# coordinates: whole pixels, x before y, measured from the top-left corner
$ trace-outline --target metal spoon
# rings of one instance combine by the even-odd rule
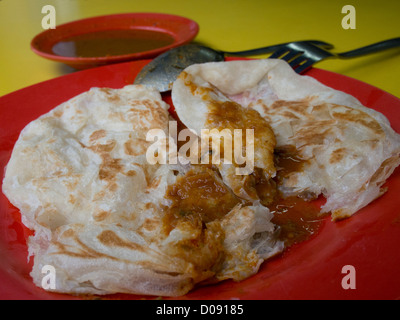
[[[141,84],[156,88],[161,92],[165,92],[171,90],[173,83],[182,71],[187,67],[193,64],[209,62],[224,61],[225,55],[233,55],[240,56],[264,54],[274,51],[289,43],[283,43],[281,44],[255,49],[236,52],[219,51],[197,44],[189,44],[174,48],[162,54],[154,59],[141,70],[135,79],[134,84]],[[332,49],[334,46],[328,43],[316,40],[305,41],[327,49]]]

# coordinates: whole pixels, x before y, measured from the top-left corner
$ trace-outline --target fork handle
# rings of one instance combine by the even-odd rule
[[[349,58],[356,57],[364,55],[381,51],[400,46],[400,38],[394,38],[392,39],[391,39],[379,42],[366,46],[353,50],[341,53],[338,54],[339,57],[344,58]]]
[[[220,53],[224,54],[233,55],[243,56],[248,55],[256,55],[268,53],[273,52],[279,49],[283,46],[290,44],[290,42],[286,43],[259,48],[241,51],[233,52],[224,51],[220,51]],[[322,47],[326,49],[332,49],[333,45],[330,44],[322,41],[316,40],[307,40],[301,42],[310,42],[315,45],[318,46]]]

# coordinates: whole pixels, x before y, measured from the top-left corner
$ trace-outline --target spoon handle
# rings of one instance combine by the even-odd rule
[[[229,55],[237,55],[241,56],[250,55],[258,55],[273,52],[289,44],[290,43],[281,43],[283,44],[279,44],[260,48],[241,51],[236,52],[220,51],[221,53]],[[326,49],[332,49],[334,46],[328,43],[322,41],[316,40],[309,40],[301,42],[309,42],[315,45],[320,46]]]

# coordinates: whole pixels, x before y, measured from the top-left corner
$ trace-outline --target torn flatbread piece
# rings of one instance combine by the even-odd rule
[[[269,209],[259,204],[244,204],[224,184],[215,172],[205,167],[194,167],[156,163],[150,165],[145,153],[153,142],[146,139],[150,129],[164,130],[166,144],[171,143],[168,134],[168,105],[162,101],[159,92],[140,86],[127,86],[121,89],[94,88],[73,98],[28,124],[22,131],[15,145],[6,170],[2,188],[11,203],[20,209],[23,224],[35,232],[28,240],[29,254],[35,259],[31,275],[35,284],[42,288],[43,266],[49,265],[54,267],[56,274],[55,288],[45,288],[52,291],[74,294],[109,294],[118,292],[149,295],[176,296],[185,294],[199,283],[228,279],[241,280],[257,272],[262,262],[283,249],[283,243],[277,240],[275,225],[271,222],[272,214]]]
[[[220,142],[210,147],[212,154],[218,153],[222,159],[220,163],[210,160],[218,169],[224,181],[238,197],[249,201],[262,200],[264,204],[271,203],[273,199],[272,195],[275,188],[272,178],[277,174],[274,162],[274,150],[276,143],[275,135],[268,123],[257,111],[244,107],[227,97],[225,93],[202,77],[195,73],[191,73],[194,68],[187,68],[188,72],[184,71],[174,83],[172,93],[173,103],[181,121],[201,138],[202,142],[215,138]],[[264,188],[271,191],[261,195],[255,187],[260,181],[264,181]],[[237,160],[237,151],[245,155],[245,161],[240,164]],[[209,131],[209,135],[203,135],[204,129]],[[242,134],[237,138],[236,133]],[[243,169],[242,173],[237,169]]]
[[[210,90],[226,101],[234,102],[249,110],[257,111],[272,128],[276,138],[275,152],[285,158],[294,160],[301,163],[294,166],[292,171],[279,176],[280,169],[277,164],[279,190],[285,196],[300,196],[306,198],[315,198],[322,194],[327,198],[321,212],[331,212],[334,220],[345,218],[350,216],[384,193],[382,186],[400,162],[400,136],[392,129],[388,120],[380,113],[364,106],[354,97],[326,86],[311,77],[296,74],[285,61],[272,59],[263,60],[247,60],[200,64],[188,67],[173,85],[172,95],[177,114],[184,124],[195,130],[210,119],[211,114],[204,101],[199,98],[199,91],[193,88],[192,82]],[[255,150],[256,155],[261,150]],[[267,150],[272,146],[266,145]]]

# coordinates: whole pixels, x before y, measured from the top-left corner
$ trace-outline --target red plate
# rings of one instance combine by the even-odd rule
[[[398,246],[400,242],[400,172],[398,168],[387,182],[388,192],[349,219],[335,223],[326,218],[318,235],[307,241],[292,247],[281,255],[263,264],[258,274],[241,282],[226,281],[216,285],[196,289],[180,299],[377,299],[400,299],[400,277],[399,273],[400,253]],[[118,88],[132,83],[137,73],[149,61],[143,60],[101,67],[74,73],[28,87],[0,98],[0,179],[2,180],[5,166],[21,129],[31,121],[66,100],[94,86]],[[20,221],[19,211],[10,204],[2,193],[0,199],[0,299],[77,299],[68,295],[49,293],[33,285],[29,275],[31,264],[27,264],[27,247],[25,243],[28,232]],[[310,69],[309,75],[332,87],[354,95],[365,105],[381,112],[388,117],[395,131],[400,132],[400,99],[365,83],[338,74],[318,69]],[[342,272],[342,268],[348,264],[355,268],[355,289],[343,289],[341,280],[347,275]],[[144,297],[124,294],[106,296],[112,299],[136,299]],[[170,101],[169,97],[165,96],[166,101]]]
[[[37,35],[31,42],[31,49],[37,54],[45,58],[55,61],[67,64],[77,69],[82,69],[114,63],[147,58],[152,58],[172,48],[189,42],[194,39],[199,30],[198,24],[192,20],[179,16],[166,14],[152,13],[127,13],[94,17],[75,21],[57,26],[56,28],[47,30]],[[54,54],[52,49],[55,44],[74,36],[112,30],[110,31],[121,30],[151,31],[171,36],[174,40],[171,44],[152,50],[120,55],[97,57],[74,57],[62,56]]]

